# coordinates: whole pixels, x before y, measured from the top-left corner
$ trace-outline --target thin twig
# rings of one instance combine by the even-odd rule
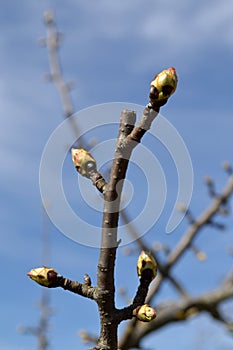
[[[229,177],[226,185],[219,196],[212,199],[210,206],[194,221],[196,222],[190,225],[187,231],[173,250],[168,256],[167,261],[164,265],[165,272],[170,273],[170,269],[174,267],[176,263],[191,245],[194,239],[204,226],[209,224],[213,217],[218,214],[222,206],[227,204],[233,192],[233,174],[231,173]],[[127,350],[131,347],[137,346],[140,340],[144,335],[137,332],[136,324],[137,324],[136,320],[132,320],[127,326],[123,335],[120,342],[120,346],[122,350]],[[163,280],[162,275],[159,275],[153,283],[149,291],[147,298],[147,302],[151,303],[153,298],[158,292],[162,284]],[[225,294],[226,298],[233,298],[233,278],[231,273],[225,282],[223,287]],[[174,319],[172,312],[171,312],[169,320],[169,312],[168,310],[166,316],[168,321],[173,323]],[[186,297],[182,302],[187,302]],[[174,321],[179,321],[178,316]],[[137,342],[131,340],[137,338]],[[222,300],[220,298],[219,302]]]
[[[74,109],[73,104],[71,99],[70,90],[69,84],[65,82],[62,76],[62,72],[61,67],[59,60],[58,50],[60,45],[61,38],[56,26],[56,25],[52,11],[46,11],[44,15],[44,21],[46,26],[47,32],[46,39],[43,40],[43,43],[47,46],[50,68],[50,78],[54,83],[58,90],[61,101],[64,114],[71,124],[71,128],[73,131],[76,137],[80,136],[80,131],[77,125],[72,118],[68,118],[74,113]],[[82,148],[84,147],[83,141],[81,137],[78,138],[76,145],[77,147]]]
[[[119,346],[121,350],[127,350],[130,348],[135,348],[140,346],[140,342],[146,335],[159,329],[164,326],[173,322],[177,322],[184,321],[188,318],[199,313],[204,311],[208,312],[211,316],[220,321],[222,321],[222,317],[218,310],[219,305],[226,300],[233,297],[233,284],[231,284],[231,287],[224,282],[218,289],[211,291],[196,297],[183,298],[179,301],[174,301],[174,303],[171,302],[165,306],[158,308],[158,314],[157,318],[149,323],[145,324],[140,324],[140,327],[135,326],[131,334],[127,333],[125,337],[122,338]]]

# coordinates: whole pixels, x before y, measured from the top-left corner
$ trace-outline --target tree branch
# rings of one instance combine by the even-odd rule
[[[231,172],[227,183],[221,193],[221,194],[216,197],[212,198],[212,201],[209,207],[191,224],[186,232],[179,242],[173,250],[168,256],[167,262],[163,266],[165,274],[170,274],[170,270],[184,253],[191,245],[194,239],[204,226],[209,224],[215,215],[221,212],[221,208],[226,205],[233,192],[233,175]],[[121,349],[124,350],[129,349],[129,345],[134,338],[137,337],[139,342],[139,335],[137,331],[136,324],[137,324],[136,320],[132,320],[127,327],[123,335],[120,343],[121,345]],[[150,303],[154,297],[158,292],[161,286],[164,279],[162,275],[158,275],[158,276],[151,286],[147,298],[147,302]],[[226,291],[225,295],[230,299],[233,295],[232,287],[233,283],[233,278],[231,273],[224,285],[224,291]],[[184,302],[190,299],[185,296]],[[173,322],[174,316],[173,318],[171,313],[171,322]],[[169,310],[166,310],[167,314],[165,315],[169,315]],[[227,292],[228,289],[229,295]],[[160,310],[158,313],[160,314]],[[159,319],[162,320],[163,318]],[[175,305],[174,308],[175,311]]]
[[[82,284],[65,279],[61,276],[59,281],[51,283],[48,287],[60,286],[83,296],[94,298],[97,302],[99,309],[101,328],[100,337],[96,349],[109,349],[113,350],[117,349],[117,324],[127,316],[122,313],[123,312],[115,309],[115,300],[114,271],[116,252],[119,243],[117,239],[117,231],[119,216],[121,195],[124,181],[130,157],[133,150],[150,127],[153,121],[158,114],[160,107],[166,103],[168,98],[175,90],[177,82],[177,77],[173,67],[158,74],[153,82],[153,94],[150,90],[150,103],[145,109],[141,120],[138,126],[134,127],[136,116],[135,112],[129,111],[122,111],[120,127],[115,154],[110,174],[110,181],[106,183],[102,175],[98,173],[95,166],[95,160],[89,155],[85,155],[87,161],[76,162],[76,167],[79,172],[90,179],[96,187],[104,196],[104,209],[102,223],[102,236],[97,276],[98,280],[96,289],[87,285],[86,283]],[[47,28],[47,36],[45,43],[48,49],[51,73],[51,78],[54,82],[60,94],[64,112],[66,117],[69,117],[73,112],[68,85],[63,81],[58,57],[57,53],[60,42],[60,38],[57,32],[52,12],[47,12],[44,17]],[[151,279],[145,282],[144,278],[141,278],[140,285],[137,293],[134,299],[133,306],[144,302]],[[78,130],[76,124],[72,125],[76,135],[78,135]],[[164,87],[164,83],[167,87],[170,85],[169,93]],[[88,162],[92,170],[86,166]],[[132,318],[132,313],[128,317]],[[120,311],[122,316],[119,318]],[[118,315],[114,320],[114,316]]]
[[[233,175],[230,175],[227,183],[221,194],[213,198],[212,202],[210,205],[189,228],[180,241],[168,257],[166,265],[168,269],[175,264],[182,255],[183,253],[193,240],[199,232],[204,226],[209,224],[214,216],[220,211],[222,205],[226,204],[233,192]]]
[[[187,249],[192,243],[194,239],[204,226],[209,224],[215,215],[219,213],[223,205],[225,205],[232,195],[233,191],[233,173],[229,177],[226,185],[218,197],[213,198],[211,203],[209,207],[205,210],[203,212],[188,229],[171,253],[168,256],[167,261],[164,265],[165,270],[168,271],[172,268],[181,257]],[[148,296],[148,301],[150,302],[154,295],[158,291],[161,281],[157,279],[153,284],[153,285]]]
[[[115,321],[109,321],[109,315],[113,314],[116,310],[114,297],[115,293],[114,278],[114,271],[116,251],[118,245],[117,236],[117,231],[119,216],[120,202],[123,185],[130,157],[133,150],[141,139],[145,132],[150,126],[155,117],[157,116],[158,112],[146,106],[139,126],[134,128],[131,132],[129,136],[125,137],[128,133],[129,129],[125,126],[129,124],[130,119],[132,127],[136,119],[136,112],[128,111],[124,111],[121,115],[120,128],[118,136],[115,154],[110,174],[110,179],[104,194],[104,210],[102,224],[102,237],[99,261],[98,266],[98,281],[97,285],[98,289],[98,303],[101,322],[101,335],[99,343],[103,348],[105,343],[106,349],[117,349],[117,329]]]
[[[68,118],[74,113],[74,109],[70,94],[70,89],[69,84],[65,82],[62,76],[62,72],[58,54],[58,50],[60,46],[61,38],[61,34],[57,30],[56,25],[52,11],[46,11],[44,15],[44,22],[46,26],[47,31],[47,35],[45,39],[40,40],[42,44],[44,44],[47,48],[50,67],[50,71],[49,80],[53,81],[59,93],[64,114],[71,124],[71,128],[73,129],[75,137],[81,134],[77,125],[72,118]],[[83,149],[83,142],[80,137],[76,145],[77,146]]]
[[[55,288],[60,287],[71,292],[79,295],[85,297],[95,300],[96,298],[96,288],[90,286],[90,278],[87,278],[88,275],[84,274],[84,283],[82,283],[65,278],[57,273],[54,269],[43,266],[44,267],[35,268],[29,271],[27,275],[33,280],[44,287],[51,288]]]
[[[169,303],[165,306],[157,307],[158,313],[158,317],[149,323],[143,324],[138,325],[138,323],[134,322],[134,329],[130,324],[130,327],[121,339],[119,346],[121,350],[127,350],[131,348],[140,348],[140,341],[147,335],[159,329],[164,326],[173,322],[177,322],[184,321],[188,318],[201,312],[208,312],[211,316],[220,321],[224,320],[220,312],[219,314],[218,308],[221,303],[230,298],[233,298],[233,283],[229,284],[229,283],[224,282],[221,287],[215,290],[208,292],[196,297],[182,298],[179,302],[174,301],[174,303]],[[131,328],[131,334],[129,331]]]

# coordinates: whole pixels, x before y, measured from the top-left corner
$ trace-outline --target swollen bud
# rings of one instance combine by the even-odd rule
[[[149,98],[152,105],[155,104],[159,106],[161,106],[165,104],[170,96],[175,92],[177,85],[178,80],[175,68],[171,67],[171,68],[166,69],[159,73],[160,74],[155,75],[154,79],[150,84],[150,91]]]
[[[151,280],[152,280],[156,277],[157,273],[157,265],[152,255],[148,252],[142,251],[140,255],[139,256],[137,264],[137,273],[140,278],[145,270],[150,270],[151,272]]]
[[[156,313],[154,309],[147,304],[140,306],[134,311],[134,315],[136,316],[138,320],[145,322],[149,322],[153,320],[156,317]]]
[[[57,279],[58,274],[57,273],[53,268],[41,267],[37,268],[35,268],[31,270],[27,273],[27,277],[28,276],[37,283],[43,286],[48,287],[53,287]]]
[[[72,156],[72,160],[78,172],[83,176],[89,177],[89,174],[92,172],[96,172],[96,162],[95,160],[86,150],[82,149],[76,149],[72,148],[71,150]]]

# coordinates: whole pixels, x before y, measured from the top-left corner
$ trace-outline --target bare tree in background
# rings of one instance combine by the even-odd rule
[[[49,336],[50,320],[52,313],[51,302],[51,298],[49,290],[43,289],[41,294],[41,298],[39,301],[38,306],[40,313],[38,323],[36,326],[27,326],[19,325],[17,329],[19,333],[26,335],[31,335],[35,337],[37,341],[37,345],[36,350],[45,350],[49,349],[50,345]],[[49,240],[50,230],[50,222],[46,212],[42,204],[42,264],[45,265],[49,264],[50,256],[50,244]]]
[[[229,200],[233,192],[233,171],[230,164],[224,162],[224,168],[228,178],[225,186],[218,194],[215,190],[213,180],[207,177],[206,182],[211,199],[209,205],[197,218],[193,217],[189,209],[181,206],[180,210],[184,211],[189,222],[189,226],[175,246],[168,250],[161,244],[152,250],[138,234],[136,228],[131,225],[125,211],[120,211],[121,194],[130,158],[134,148],[141,142],[143,136],[150,127],[160,110],[175,89],[176,78],[174,70],[159,73],[165,75],[170,84],[159,86],[157,80],[150,93],[150,100],[144,111],[140,122],[135,127],[136,115],[133,111],[124,110],[121,115],[114,159],[111,167],[109,180],[107,183],[97,168],[96,160],[86,151],[83,141],[79,140],[78,148],[72,151],[73,162],[80,175],[87,177],[103,195],[104,207],[102,225],[102,238],[97,269],[97,285],[93,287],[89,276],[85,270],[83,282],[73,281],[58,274],[55,269],[42,267],[31,270],[28,274],[30,278],[45,287],[50,288],[60,287],[64,289],[90,299],[98,304],[100,324],[100,334],[96,337],[89,336],[88,333],[82,334],[86,341],[90,340],[95,343],[93,349],[110,350],[140,348],[143,340],[147,335],[152,333],[171,323],[185,321],[191,316],[206,312],[221,323],[222,323],[231,331],[233,326],[233,320],[228,319],[220,309],[223,302],[233,297],[233,272],[229,271],[220,285],[214,289],[199,295],[191,296],[173,273],[174,268],[186,251],[192,250],[200,261],[205,258],[204,253],[196,246],[195,241],[206,226],[211,227],[223,228],[215,219],[220,215],[229,215]],[[119,215],[121,215],[124,222],[129,224],[131,234],[142,252],[139,256],[137,265],[139,280],[138,288],[131,302],[125,307],[119,310],[115,305],[115,285],[114,274],[116,255],[119,244],[117,233]],[[58,54],[58,49],[60,41],[52,12],[48,11],[44,17],[47,30],[47,37],[42,41],[48,48],[50,67],[51,71],[50,78],[55,84],[60,94],[65,117],[69,118],[74,112],[69,92],[69,85],[65,83],[62,77]],[[169,281],[172,286],[180,296],[179,300],[168,303],[161,301],[156,310],[153,308],[155,297],[165,281]],[[125,320],[130,320],[119,340],[117,332],[119,324]],[[166,260],[161,262],[158,253],[161,249],[166,251]],[[78,134],[77,125],[71,125],[76,135]]]

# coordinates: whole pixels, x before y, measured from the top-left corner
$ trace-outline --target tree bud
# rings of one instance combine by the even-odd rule
[[[82,149],[76,149],[72,148],[71,150],[72,154],[72,159],[75,166],[78,172],[83,176],[89,177],[89,175],[91,172],[96,171],[96,162],[95,160],[86,150]]]
[[[42,267],[38,267],[40,268],[35,268],[31,270],[27,273],[27,277],[28,276],[37,283],[43,286],[48,287],[52,287],[56,281],[57,279],[57,272],[52,268]]]
[[[154,309],[147,304],[140,306],[136,309],[135,316],[136,316],[138,320],[145,322],[149,322],[153,320],[156,316],[156,313]]]
[[[160,106],[164,105],[167,101],[170,96],[175,92],[177,85],[178,80],[175,68],[171,67],[171,68],[166,69],[159,73],[159,74],[155,75],[154,79],[150,84],[150,91],[149,98],[152,105],[154,104],[158,104]]]
[[[137,272],[139,277],[141,277],[142,273],[146,270],[151,270],[152,274],[152,280],[156,277],[157,273],[157,265],[152,255],[148,252],[142,251],[138,259],[137,266]]]

